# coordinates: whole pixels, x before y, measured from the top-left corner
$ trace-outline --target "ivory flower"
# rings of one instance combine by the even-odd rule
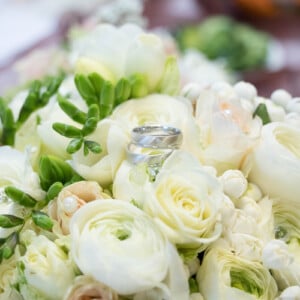
[[[259,186],[263,192],[273,198],[277,198],[288,203],[294,203],[299,201],[300,189],[300,132],[299,128],[293,126],[285,123],[278,122],[268,124],[263,127],[260,142],[254,150],[252,158],[252,167],[249,176],[249,180]]]
[[[242,101],[234,92],[231,88],[226,89],[222,88],[219,92],[213,89],[203,90],[197,101],[196,112],[195,116],[201,133],[200,141],[202,148],[202,161],[206,164],[214,166],[220,174],[229,169],[240,169],[246,156],[255,145],[260,133],[261,121],[252,117],[252,109],[244,107]]]
[[[61,191],[58,195],[57,199],[54,200],[49,207],[51,217],[57,220],[64,234],[69,234],[69,224],[70,220],[73,215],[80,207],[84,205],[88,202],[98,199],[105,198],[105,195],[102,190],[98,183],[90,181],[80,181],[67,186],[61,190]]]
[[[152,94],[140,99],[136,99],[130,100],[118,106],[111,115],[111,118],[121,123],[123,127],[127,129],[129,135],[131,130],[135,127],[143,125],[154,124],[160,124],[167,125],[181,129],[183,137],[182,148],[196,155],[199,155],[200,144],[198,141],[199,132],[192,114],[193,114],[193,110],[190,101],[181,98],[179,99],[161,94]]]
[[[75,276],[74,265],[66,253],[60,247],[43,235],[36,236],[35,234],[31,234],[28,241],[26,241],[27,245],[25,254],[20,259],[24,266],[24,271],[23,271],[26,282],[23,287],[25,293],[30,296],[31,292],[40,294],[50,300],[62,299],[67,290],[72,283]],[[63,270],[63,277],[62,275]]]
[[[133,205],[124,201],[106,199],[108,200],[97,200],[86,204],[77,211],[72,218],[70,228],[72,243],[71,249],[73,258],[83,274],[88,275],[114,289],[118,294],[125,295],[133,294],[141,292],[157,287],[161,288],[168,273],[172,273],[172,265],[170,259],[174,262],[177,273],[177,276],[170,276],[175,282],[177,293],[173,299],[187,299],[187,281],[183,266],[173,246],[171,246],[150,217]]]
[[[221,226],[219,220],[219,211],[223,197],[220,186],[217,179],[205,172],[201,166],[194,157],[183,151],[175,151],[165,162],[153,183],[152,190],[146,192],[146,200],[144,206],[144,210],[151,215],[164,233],[166,234],[170,241],[182,248],[194,248],[203,250],[210,243],[216,240],[219,236],[221,232]]]
[[[197,279],[201,293],[205,299],[221,299],[228,300],[237,299],[242,300],[263,299],[267,300],[274,299],[277,293],[277,287],[275,282],[268,269],[264,268],[260,262],[251,261],[234,254],[227,249],[223,249],[219,247],[215,247],[210,250],[206,254],[197,274]]]
[[[128,142],[128,137],[120,125],[116,122],[110,119],[104,119],[99,122],[96,130],[87,138],[97,142],[101,145],[102,151],[98,154],[91,153],[87,156],[85,156],[82,149],[74,154],[72,156],[70,163],[77,173],[87,180],[98,182],[101,186],[106,186],[112,183],[115,173],[123,160],[125,159],[125,148]]]
[[[64,300],[80,300],[85,299],[114,300],[118,300],[118,295],[112,290],[108,287],[101,283],[96,281],[92,278],[88,276],[83,275],[75,278],[73,285],[69,289],[63,299]]]
[[[300,286],[298,285],[296,286],[291,286],[285,289],[276,300],[296,300],[300,299]]]

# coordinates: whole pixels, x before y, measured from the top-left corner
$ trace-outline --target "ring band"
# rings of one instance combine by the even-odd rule
[[[126,150],[127,158],[131,163],[136,164],[143,163],[147,163],[148,166],[156,166],[161,165],[166,158],[173,152],[173,149],[162,149],[146,148],[141,146],[134,143],[129,143]]]
[[[143,126],[137,127],[132,130],[132,142],[146,148],[165,148],[174,149],[179,148],[182,142],[182,134],[180,129],[174,127],[163,125],[147,125]]]

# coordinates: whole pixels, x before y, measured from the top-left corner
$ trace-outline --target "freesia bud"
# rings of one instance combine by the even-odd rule
[[[242,98],[249,100],[253,100],[257,95],[257,90],[255,86],[250,83],[242,81],[240,81],[234,85],[234,89],[237,95]]]
[[[276,89],[271,95],[271,100],[275,103],[285,108],[290,100],[291,100],[292,96],[285,90],[281,89]]]

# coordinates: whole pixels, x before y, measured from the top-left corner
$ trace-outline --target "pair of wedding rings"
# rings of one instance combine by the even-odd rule
[[[145,163],[149,166],[160,166],[163,162],[175,149],[179,149],[182,142],[182,135],[181,131],[177,128],[165,125],[143,125],[145,126],[140,126],[133,129],[131,135],[131,141],[127,148],[127,157],[130,162],[134,164]]]

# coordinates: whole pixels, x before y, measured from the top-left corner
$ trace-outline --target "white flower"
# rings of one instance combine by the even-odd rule
[[[84,274],[89,275],[112,288],[119,294],[124,295],[133,294],[157,287],[160,288],[163,286],[162,281],[166,279],[168,272],[173,273],[170,258],[175,265],[177,272],[177,276],[171,276],[176,283],[175,284],[178,294],[174,299],[187,299],[187,293],[188,289],[186,277],[183,266],[174,248],[168,242],[165,237],[159,230],[152,219],[141,210],[125,201],[106,199],[108,200],[96,200],[86,204],[75,213],[71,220],[70,228],[72,243],[72,255],[77,265]]]
[[[266,99],[262,102],[266,104],[266,107],[270,118],[272,122],[279,122],[284,121],[286,113],[285,112],[284,108],[279,105],[275,104],[275,103],[268,99]]]
[[[13,291],[12,284],[16,283],[17,277],[17,260],[16,256],[12,256],[11,258],[7,260],[3,260],[0,265],[0,299],[6,299],[4,298],[6,295],[7,299],[14,299],[12,298],[8,298],[8,295],[13,293]]]
[[[243,195],[247,188],[247,184],[248,184],[246,179],[242,172],[238,170],[228,170],[223,173],[221,177],[219,178],[223,186],[224,193],[228,196],[233,199],[236,199]]]
[[[72,262],[66,253],[58,246],[43,235],[36,236],[35,234],[31,234],[31,238],[27,241],[26,252],[20,259],[24,265],[24,274],[27,284],[24,285],[29,285],[29,289],[33,288],[46,298],[52,300],[62,299],[67,290],[72,283],[75,276],[74,267]],[[27,290],[25,286],[23,290]]]
[[[234,89],[237,95],[242,98],[246,99],[252,102],[257,95],[257,90],[255,86],[250,83],[242,81],[238,81],[234,86]]]
[[[259,187],[255,184],[251,182],[248,182],[247,190],[245,192],[243,196],[246,197],[248,197],[252,199],[257,202],[262,199],[263,196],[261,191]]]
[[[271,100],[275,103],[283,107],[283,108],[287,108],[286,107],[288,103],[292,98],[292,97],[286,90],[280,89],[278,89],[274,91],[273,92],[271,95]]]
[[[143,98],[130,100],[118,106],[111,115],[111,118],[121,123],[123,128],[127,130],[129,135],[131,130],[135,127],[147,124],[158,124],[167,125],[181,129],[183,137],[182,148],[196,155],[199,155],[199,132],[192,114],[194,113],[190,102],[186,99],[176,99],[176,98],[161,94],[153,94]]]
[[[288,247],[283,241],[279,240],[272,240],[268,243],[267,243],[263,249],[262,255],[262,259],[263,263],[267,268],[272,269],[277,269],[288,268],[291,264],[293,261],[293,257],[289,252]]]
[[[273,198],[278,198],[282,201],[293,202],[298,202],[300,193],[300,129],[288,124],[279,122],[265,125],[263,128],[260,142],[254,150],[252,158],[252,167],[249,176],[249,180],[259,186],[263,192]]]
[[[260,262],[251,261],[236,255],[226,249],[223,249],[219,247],[214,247],[206,253],[202,263],[197,274],[197,279],[201,293],[204,299],[216,299],[233,300],[231,299],[248,300],[257,299],[266,300],[275,299],[277,292],[277,286],[268,269],[264,268]]]
[[[284,121],[299,128],[300,126],[300,113],[295,112],[291,112],[291,113],[286,114],[285,119]]]
[[[285,289],[276,300],[300,300],[300,286],[298,285],[296,286],[291,286]]]
[[[252,118],[252,107],[246,108],[243,104],[242,100],[236,96],[232,87],[214,86],[210,89],[203,91],[197,101],[196,112],[195,116],[200,130],[201,135],[200,140],[202,148],[202,161],[206,164],[214,166],[220,174],[229,169],[240,169],[248,152],[253,148],[260,134],[261,122],[258,118]]]
[[[19,189],[28,194],[37,200],[41,200],[44,196],[44,193],[40,187],[38,174],[34,172],[30,163],[30,156],[29,151],[23,153],[8,146],[2,146],[0,149],[0,186],[4,187],[10,185],[15,187]]]
[[[121,163],[125,158],[125,148],[128,142],[128,138],[126,134],[118,123],[110,119],[104,119],[99,122],[96,129],[88,138],[89,139],[98,142],[101,146],[102,150],[99,154],[89,153],[89,155],[85,156],[82,149],[74,154],[73,154],[70,162],[75,171],[85,179],[98,182],[102,187],[112,183],[115,173]]]
[[[93,31],[82,37],[74,41],[72,47],[72,59],[76,66],[76,71],[80,73],[87,73],[96,72],[109,81],[115,82],[122,77],[128,77],[135,74],[141,74],[145,76],[148,90],[152,91],[157,89],[165,69],[165,64],[167,57],[165,52],[163,43],[159,37],[153,34],[143,32],[141,28],[132,24],[127,24],[118,28],[108,24],[99,24]]]
[[[221,232],[221,226],[219,220],[220,216],[219,211],[223,197],[220,185],[216,178],[206,173],[194,157],[183,151],[174,151],[166,161],[156,177],[151,189],[146,191],[145,196],[144,210],[152,216],[161,229],[167,236],[169,240],[180,247],[203,249],[210,243],[216,240],[219,236]]]
[[[66,300],[73,300],[90,299],[113,300],[118,300],[118,295],[110,288],[99,282],[94,280],[92,277],[83,275],[81,276],[77,276],[73,284],[69,289],[63,299]]]
[[[296,98],[294,98],[289,101],[286,107],[286,110],[289,112],[293,112],[300,113],[300,98],[298,97]]]

